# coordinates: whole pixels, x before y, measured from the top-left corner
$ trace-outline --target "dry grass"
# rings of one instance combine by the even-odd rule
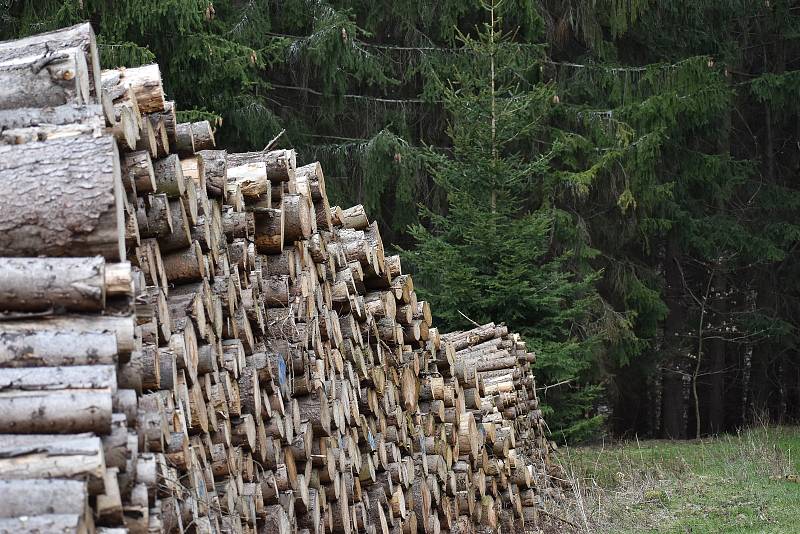
[[[613,532],[797,532],[796,518],[800,512],[800,485],[782,478],[797,472],[796,452],[800,445],[800,429],[792,427],[759,427],[735,435],[696,441],[636,441],[589,447],[561,449],[559,459],[571,486],[563,502],[547,501],[545,508],[561,526],[554,531]]]

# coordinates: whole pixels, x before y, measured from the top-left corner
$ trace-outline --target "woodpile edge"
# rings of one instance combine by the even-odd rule
[[[536,531],[543,498],[559,495],[558,474],[539,407],[531,365],[535,359],[519,336],[492,322],[465,332],[441,333],[432,324],[429,303],[417,300],[411,275],[404,274],[398,256],[386,256],[378,228],[361,207],[330,207],[320,164],[297,166],[293,149],[234,154],[218,149],[209,122],[177,123],[175,104],[165,99],[158,65],[101,70],[94,34],[89,23],[0,45],[0,99],[0,232],[0,532],[154,532],[375,533]]]

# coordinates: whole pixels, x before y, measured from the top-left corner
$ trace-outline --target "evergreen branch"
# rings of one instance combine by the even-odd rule
[[[321,134],[308,134],[310,137],[328,139],[339,140],[345,142],[341,144],[316,144],[312,146],[323,148],[339,148],[345,146],[353,146],[357,145],[362,146],[373,140],[370,138],[362,138],[346,137]],[[408,145],[414,149],[427,149],[451,152],[454,150],[453,147],[440,146],[427,144],[422,147],[415,145]]]
[[[373,43],[353,38],[350,38],[352,42],[361,46],[383,50],[396,51],[458,53],[470,51],[470,47],[458,47],[428,46],[415,46]],[[265,32],[263,34],[271,37],[294,40],[305,40],[311,36],[304,36],[273,32]],[[533,43],[527,43],[515,42],[509,43],[507,42],[503,45],[509,45],[516,46],[520,48],[540,48],[540,45]]]
[[[338,95],[328,94],[306,87],[292,86],[272,83],[272,87],[289,90],[294,90],[304,92],[318,96],[327,97],[339,97],[349,99],[367,100],[377,102],[394,104],[421,103],[429,104],[444,103],[442,100],[410,99],[386,98],[352,94],[346,94]]]
[[[711,57],[709,56],[693,56],[671,64],[649,65],[634,67],[610,67],[597,64],[585,63],[585,64],[569,62],[564,62],[545,59],[543,62],[552,65],[569,67],[579,69],[590,69],[601,70],[605,72],[618,73],[645,72],[654,68],[658,68],[666,70],[678,68],[684,64],[696,61],[701,57]]]
[[[455,52],[462,51],[462,48],[452,48],[432,46],[407,46],[393,45],[375,44],[356,39],[350,39],[354,42],[362,46],[387,50],[410,51],[432,51]],[[266,32],[263,34],[272,37],[295,40],[299,40],[308,39],[308,36],[302,36],[282,33],[270,32]]]

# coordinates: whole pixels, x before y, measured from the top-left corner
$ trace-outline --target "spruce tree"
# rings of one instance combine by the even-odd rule
[[[441,325],[446,328],[469,328],[472,322],[502,321],[521,333],[538,354],[537,377],[547,406],[549,427],[562,439],[574,440],[588,437],[602,420],[593,409],[598,389],[590,385],[596,352],[606,334],[595,327],[599,298],[593,286],[598,274],[575,263],[580,245],[555,245],[555,236],[562,233],[571,216],[556,206],[553,191],[576,174],[554,168],[563,134],[550,126],[557,100],[553,86],[538,82],[538,65],[519,60],[518,47],[501,31],[502,23],[497,13],[498,1],[485,5],[487,21],[472,36],[461,34],[462,44],[472,52],[474,60],[467,68],[457,70],[442,90],[453,152],[447,155],[432,151],[426,162],[436,183],[447,195],[447,212],[440,215],[424,209],[423,217],[427,225],[417,225],[411,230],[417,246],[406,254],[424,296],[431,300]]]

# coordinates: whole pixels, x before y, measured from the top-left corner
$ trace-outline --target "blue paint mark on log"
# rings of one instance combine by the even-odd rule
[[[287,375],[286,370],[286,366],[285,362],[282,358],[278,358],[278,376],[279,384],[281,385],[285,384],[287,380],[286,375]]]

